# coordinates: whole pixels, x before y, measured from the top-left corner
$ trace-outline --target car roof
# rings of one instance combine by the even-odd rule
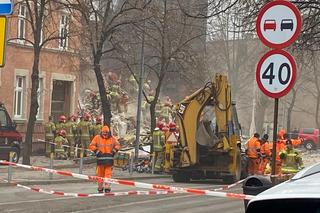
[[[253,202],[265,200],[279,199],[302,198],[313,198],[320,199],[320,163],[318,163],[304,169],[298,173],[291,179],[285,182],[275,186],[259,194],[249,202],[249,206]]]

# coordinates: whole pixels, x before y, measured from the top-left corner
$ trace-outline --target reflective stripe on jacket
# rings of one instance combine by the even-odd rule
[[[108,138],[104,138],[100,136],[102,135],[96,135],[92,140],[92,141],[89,146],[89,149],[95,152],[98,151],[104,154],[105,154],[109,153],[110,154],[121,149],[120,145],[115,137],[112,136]]]

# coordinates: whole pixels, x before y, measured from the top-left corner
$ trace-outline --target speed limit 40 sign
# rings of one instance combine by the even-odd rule
[[[296,76],[296,64],[294,58],[290,54],[285,51],[280,49],[275,49],[277,50],[272,50],[268,52],[262,57],[258,63],[256,73],[256,80],[259,87],[262,92],[266,95],[273,98],[279,98],[285,95],[290,91],[293,86],[295,82]]]

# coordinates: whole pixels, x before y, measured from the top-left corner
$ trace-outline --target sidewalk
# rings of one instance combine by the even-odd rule
[[[64,176],[53,174],[52,176],[52,180],[49,179],[49,173],[41,171],[34,171],[22,168],[16,167],[12,167],[12,180],[19,183],[23,185],[62,184],[67,183],[71,183],[88,182],[87,180],[79,179],[72,177]],[[166,174],[162,175],[161,174],[139,173],[135,172],[130,174],[127,170],[123,172],[121,168],[114,168],[113,173],[113,178],[118,179],[132,180],[153,179],[168,178],[171,176]],[[54,160],[54,169],[66,171],[75,173],[79,173],[79,165],[73,162],[73,160]],[[36,166],[42,167],[49,168],[49,158],[41,156],[33,156],[31,159],[31,165]],[[90,164],[84,164],[82,174],[87,175],[95,175],[96,163]],[[7,166],[0,166],[0,178],[7,179],[8,175],[8,171]],[[0,186],[7,186],[7,184],[0,181]],[[18,162],[21,163],[21,161]]]

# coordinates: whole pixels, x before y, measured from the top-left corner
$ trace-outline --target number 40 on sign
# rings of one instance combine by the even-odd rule
[[[257,66],[256,75],[256,80],[259,87],[262,92],[266,95],[273,98],[279,98],[285,95],[290,91],[294,84],[296,77],[296,64],[294,58],[288,53],[284,50],[276,49],[277,50],[272,50],[266,53],[260,60]]]

